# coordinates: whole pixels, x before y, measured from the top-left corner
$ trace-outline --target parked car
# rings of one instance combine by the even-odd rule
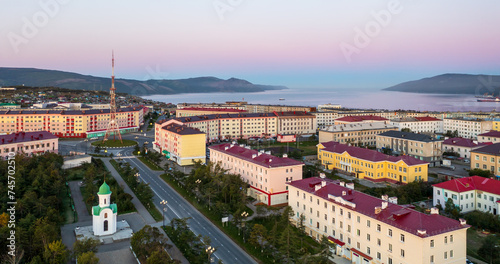
[[[466,264],[475,264],[473,262],[467,259],[466,260]]]
[[[470,163],[470,160],[468,159],[464,159],[463,162],[466,163]]]

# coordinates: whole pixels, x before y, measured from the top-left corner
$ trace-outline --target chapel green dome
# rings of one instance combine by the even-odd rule
[[[110,190],[110,188],[106,183],[105,181],[100,187],[99,190],[98,195],[107,195],[113,193]]]

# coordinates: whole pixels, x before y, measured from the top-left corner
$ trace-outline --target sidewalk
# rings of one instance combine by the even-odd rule
[[[80,182],[79,180],[77,181],[73,181],[69,182],[69,185],[71,193],[74,203],[75,209],[78,215],[78,222],[86,222],[92,220],[92,218],[89,213],[84,202],[83,201],[83,197],[80,190]]]

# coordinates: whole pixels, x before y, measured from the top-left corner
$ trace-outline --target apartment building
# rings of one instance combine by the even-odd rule
[[[381,199],[359,192],[347,187],[341,182],[313,177],[300,180],[295,180],[289,183],[289,204],[294,212],[291,222],[298,226],[302,215],[306,233],[318,241],[325,235],[334,245],[335,255],[343,257],[354,263],[378,264],[383,263],[395,264],[400,263],[437,263],[442,264],[465,263],[467,242],[467,231],[469,227],[464,219],[455,220],[439,215],[439,211],[435,208],[431,209],[431,214],[425,214],[414,210],[412,206],[397,204],[397,200],[384,195]]]
[[[4,133],[9,134],[19,132],[47,131],[59,137],[78,138],[89,138],[99,136],[104,136],[110,119],[110,109],[93,109],[91,110],[12,110],[0,111],[0,133]],[[144,115],[148,109],[141,106],[136,107],[122,108],[116,110],[116,119],[121,133],[137,131],[144,121]]]
[[[394,154],[406,155],[428,162],[430,166],[438,166],[441,164],[442,156],[442,141],[436,139],[430,136],[423,134],[418,134],[409,132],[393,131],[387,131],[376,136],[377,145],[376,145],[378,150],[389,149]]]
[[[324,129],[330,126],[335,124],[335,119],[338,118],[338,113],[336,112],[311,112],[311,114],[316,116],[317,124],[317,128],[320,129]]]
[[[181,103],[177,104],[177,110],[187,108],[201,108],[220,109],[231,109],[246,110],[245,105],[248,103],[244,102],[228,102],[224,103]]]
[[[372,115],[357,115],[355,116],[346,116],[335,119],[334,123],[335,125],[346,124],[371,123],[375,122],[388,123],[389,119],[380,116]]]
[[[345,144],[351,144],[361,146],[376,146],[376,135],[389,131],[397,131],[399,128],[392,126],[388,125],[382,122],[373,122],[371,123],[363,123],[347,124],[333,125],[319,131],[319,143],[331,141],[336,141]]]
[[[451,152],[458,153],[460,157],[465,158],[470,158],[471,152],[472,150],[485,146],[493,144],[490,142],[479,143],[476,141],[471,140],[473,139],[459,138],[449,138],[445,140],[442,142],[443,152]]]
[[[11,151],[16,154],[20,154],[22,153],[30,156],[35,154],[49,152],[58,153],[58,138],[52,134],[46,131],[38,131],[34,132],[21,132],[13,133],[6,135],[0,135],[0,157],[7,159]]]
[[[231,144],[226,144],[214,145],[209,147],[210,153],[210,161],[214,163],[220,163],[224,169],[228,170],[228,173],[239,174],[245,182],[249,184],[248,195],[270,206],[285,204],[288,202],[288,190],[285,182],[302,179],[302,169],[303,163],[286,157],[286,153],[283,158],[270,155],[261,151],[253,150],[242,145]]]
[[[275,105],[253,104],[247,104],[246,103],[245,108],[249,113],[263,113],[284,112],[312,112],[317,111],[315,107],[306,106],[302,106],[280,105]]]
[[[338,111],[338,116],[340,117],[361,116],[365,116],[363,117],[370,116],[376,116],[381,117],[386,119],[390,119],[396,117],[397,112],[391,111],[381,111],[365,110],[353,109],[349,110],[343,109],[340,111]]]
[[[458,137],[476,139],[478,135],[492,130],[493,126],[493,122],[490,120],[479,119],[449,118],[445,118],[443,121],[443,130],[446,134],[447,131],[453,132],[456,131],[458,132]]]
[[[496,118],[492,121],[492,125],[493,127],[492,129],[496,131],[500,131],[500,119]]]
[[[492,130],[491,131],[477,135],[477,141],[480,143],[490,142],[495,143],[500,143],[500,131]]]
[[[324,111],[337,110],[342,108],[343,107],[339,104],[335,104],[327,103],[329,104],[324,104],[318,105],[317,110],[318,111]]]
[[[231,108],[218,108],[198,107],[184,107],[186,108],[177,109],[176,112],[176,117],[185,117],[202,115],[221,114],[235,114],[242,113],[246,112],[246,110]]]
[[[494,144],[478,148],[471,151],[471,169],[476,169],[489,170],[498,177],[500,177],[500,143],[496,143]]]
[[[424,161],[406,155],[396,157],[383,154],[374,150],[350,146],[331,141],[318,144],[318,159],[324,167],[330,170],[335,169],[343,171],[352,175],[360,179],[365,179],[377,182],[384,181],[396,183],[407,183],[415,181],[427,181],[428,177],[428,163]]]
[[[277,116],[277,120],[278,132],[280,134],[308,135],[315,134],[317,126],[316,118],[317,117],[313,115],[306,112],[300,112],[295,111],[291,112],[272,112]]]
[[[20,109],[21,107],[21,105],[12,103],[0,103],[0,109]]]
[[[153,148],[160,153],[162,153],[167,158],[182,166],[194,164],[197,161],[204,163],[206,162],[206,137],[204,133],[196,129],[175,123],[171,123],[164,126],[155,131],[158,135],[153,144]]]
[[[433,185],[433,206],[440,204],[443,209],[447,201],[451,199],[454,205],[460,208],[462,213],[470,212],[475,210],[490,213],[494,215],[500,215],[500,181],[473,175],[472,177],[460,178],[455,179]]]
[[[397,127],[400,132],[403,129],[408,129],[412,132],[417,133],[443,133],[443,120],[428,116],[421,117],[415,116],[417,117],[411,117],[399,118],[391,119],[389,123],[393,126]]]

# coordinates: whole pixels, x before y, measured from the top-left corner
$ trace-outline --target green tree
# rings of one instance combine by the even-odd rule
[[[472,168],[469,172],[469,176],[479,176],[483,177],[488,178],[492,176],[492,172],[488,170],[484,170],[477,168],[473,169]]]
[[[401,132],[412,132],[410,128],[403,128],[402,127]]]
[[[500,245],[497,244],[497,239],[492,235],[488,235],[483,241],[481,246],[478,252],[482,257],[488,260],[488,263],[499,263],[494,260],[498,260],[499,257],[500,259],[500,251],[499,247]]]
[[[166,251],[162,250],[156,250],[158,251],[154,251],[148,259],[147,258],[146,264],[169,264],[178,263],[172,260],[171,260],[169,255]]]
[[[152,256],[153,252],[158,251],[163,251],[165,247],[170,247],[167,244],[167,239],[160,231],[157,227],[152,227],[147,225],[134,234],[131,239],[131,246],[133,250],[139,259],[145,260],[151,256]]]
[[[81,255],[77,257],[77,262],[80,264],[98,264],[99,260],[95,254],[94,252],[90,251],[89,252],[85,252],[81,254]]]
[[[44,257],[45,263],[52,264],[61,264],[66,263],[70,255],[64,244],[63,245],[62,240],[58,240],[48,244],[45,248],[45,250],[43,255]]]
[[[318,263],[329,263],[329,259],[333,256],[331,249],[332,244],[331,243],[326,236],[322,236],[320,243],[320,251],[319,255],[320,259],[319,259]]]
[[[73,245],[73,257],[77,258],[84,253],[90,252],[97,253],[98,249],[98,247],[100,244],[99,240],[91,238],[85,238],[81,240],[77,240]]]
[[[260,247],[262,253],[265,244],[267,243],[267,231],[266,227],[260,224],[256,224],[252,227],[252,231],[251,231],[249,240],[250,244],[254,246],[255,248]]]
[[[457,206],[454,204],[453,199],[448,198],[445,204],[445,213],[454,218],[455,219],[459,219],[457,218],[461,215],[460,214],[461,209]]]

